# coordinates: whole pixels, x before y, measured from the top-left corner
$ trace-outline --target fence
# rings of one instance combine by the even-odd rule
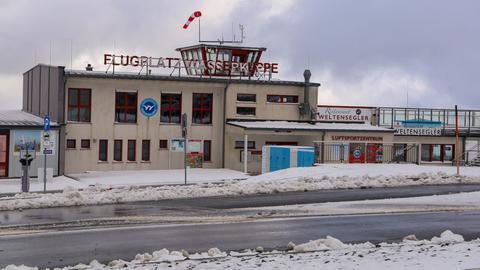
[[[339,142],[318,141],[314,142],[315,156],[315,162],[318,163],[415,163],[419,164],[420,154],[419,144],[415,143],[383,143],[361,142]]]

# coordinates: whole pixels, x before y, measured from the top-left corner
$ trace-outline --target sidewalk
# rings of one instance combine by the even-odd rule
[[[68,186],[80,189],[90,186],[97,185],[117,187],[134,186],[147,186],[184,184],[184,170],[153,170],[131,171],[96,171],[77,174],[72,174],[65,176],[54,177],[53,181],[47,181],[47,191],[61,191]],[[245,179],[249,176],[241,172],[227,169],[189,169],[187,172],[187,184],[198,183],[211,183]],[[17,193],[21,191],[21,181],[19,177],[14,179],[0,179],[0,194],[6,194]],[[43,191],[43,182],[39,181],[35,178],[31,178],[30,191],[33,192]]]

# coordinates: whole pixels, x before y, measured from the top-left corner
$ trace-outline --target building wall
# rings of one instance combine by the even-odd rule
[[[23,95],[22,110],[38,116],[43,117],[48,114],[54,122],[64,123],[63,113],[65,96],[63,75],[64,71],[64,67],[58,67],[42,65],[38,65],[23,74]]]
[[[295,121],[302,120],[310,120],[310,119],[302,117],[299,112],[299,104],[304,102],[304,87],[302,86],[281,85],[245,84],[230,84],[227,91],[227,119],[231,119],[270,120],[274,119],[279,120],[291,120]],[[271,103],[267,102],[267,95],[293,95],[298,96],[299,103]],[[247,116],[237,115],[236,109],[239,107],[256,107],[256,116]],[[317,103],[318,87],[314,86],[310,86],[309,97],[310,104],[314,107]],[[237,101],[237,94],[256,94],[256,102],[243,102]]]
[[[161,93],[182,93],[182,113],[187,113],[188,119],[188,139],[212,140],[212,161],[205,163],[203,167],[221,167],[222,163],[223,107],[223,94],[225,85],[220,83],[203,83],[148,80],[129,80],[81,78],[69,78],[66,85],[66,89],[71,88],[92,88],[91,123],[67,123],[66,130],[66,139],[76,139],[79,146],[81,139],[91,139],[91,149],[87,150],[82,149],[66,150],[66,173],[74,173],[89,170],[118,170],[141,169],[174,169],[183,167],[183,153],[174,153],[167,150],[159,150],[159,139],[176,139],[182,137],[180,124],[161,124],[159,112],[153,117],[147,118],[137,111],[137,124],[115,123],[115,90],[138,90],[138,103],[147,98],[153,98],[160,104]],[[211,125],[204,125],[192,124],[192,93],[213,93],[213,113]],[[123,140],[123,162],[113,161],[113,142],[116,138]],[[130,139],[137,140],[136,152],[137,162],[126,161],[127,149],[126,142]],[[98,160],[100,139],[108,139],[108,162],[102,162]],[[150,152],[150,162],[141,161],[141,140],[150,140],[151,145]]]

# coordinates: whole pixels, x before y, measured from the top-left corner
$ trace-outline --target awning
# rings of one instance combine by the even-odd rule
[[[394,130],[376,126],[373,126],[367,123],[315,123],[305,122],[283,121],[228,121],[227,124],[243,128],[247,130],[287,130],[310,131],[357,131],[380,132],[384,132],[393,133]]]
[[[0,110],[0,126],[16,126],[23,127],[28,126],[28,127],[32,126],[36,126],[43,127],[43,118],[20,110]],[[58,124],[52,121],[50,126],[55,126]]]

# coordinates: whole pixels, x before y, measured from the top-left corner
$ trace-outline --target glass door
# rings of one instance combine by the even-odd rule
[[[8,175],[8,135],[4,134],[0,134],[0,177],[7,177]]]

